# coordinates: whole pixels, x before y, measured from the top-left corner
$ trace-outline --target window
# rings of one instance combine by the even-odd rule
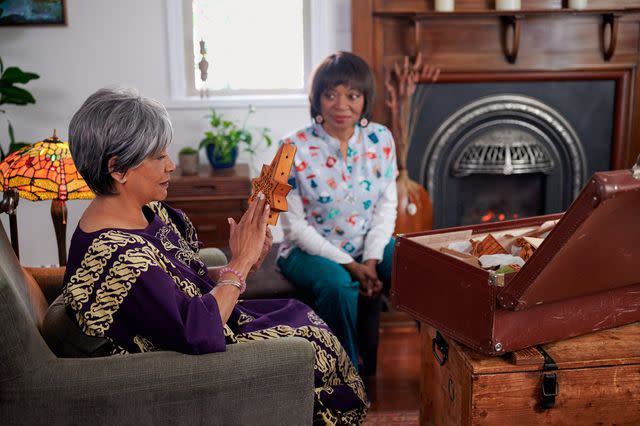
[[[244,91],[258,92],[271,91],[294,91],[301,92],[304,88],[305,64],[305,46],[309,44],[304,29],[304,0],[279,0],[275,1],[255,0],[193,0],[193,30],[194,86],[196,90],[206,89],[217,92]],[[197,64],[201,59],[199,41],[204,40],[207,52],[206,57],[209,64],[207,81],[202,82]]]
[[[326,0],[167,0],[171,86],[172,97],[174,101],[202,102],[203,94],[220,106],[246,105],[248,101],[255,104],[286,105],[304,105],[306,101],[306,87],[312,64],[317,63],[327,54],[326,41]],[[205,42],[206,50],[205,58],[208,63],[206,82],[201,80],[201,71],[198,65],[202,58],[200,40]]]

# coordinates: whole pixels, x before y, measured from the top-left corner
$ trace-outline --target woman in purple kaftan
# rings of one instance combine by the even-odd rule
[[[176,168],[165,153],[171,134],[166,110],[158,103],[126,90],[102,89],[87,99],[70,123],[70,148],[79,171],[96,194],[96,198],[84,213],[72,238],[65,278],[64,298],[67,310],[87,335],[107,337],[113,346],[113,352],[122,354],[158,350],[170,350],[192,354],[201,354],[225,350],[226,345],[296,335],[311,341],[315,350],[315,399],[314,424],[360,424],[366,413],[367,400],[362,382],[342,347],[323,321],[308,307],[299,301],[286,299],[238,301],[243,279],[252,267],[260,264],[270,246],[266,224],[268,209],[263,197],[251,204],[239,224],[230,219],[231,232],[230,245],[232,254],[229,267],[218,271],[209,270],[198,255],[199,244],[193,225],[183,213],[161,202],[166,196],[168,175]]]

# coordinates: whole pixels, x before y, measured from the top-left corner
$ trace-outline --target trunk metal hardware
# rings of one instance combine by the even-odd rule
[[[559,369],[552,357],[545,351],[541,345],[536,346],[536,348],[544,357],[543,373],[541,388],[541,401],[540,405],[543,410],[554,408],[556,397],[559,393],[559,385],[556,372],[550,373]]]
[[[445,364],[448,358],[448,348],[449,348],[448,344],[440,333],[441,332],[437,331],[435,336],[432,340],[432,351],[435,358],[439,365],[442,366]]]

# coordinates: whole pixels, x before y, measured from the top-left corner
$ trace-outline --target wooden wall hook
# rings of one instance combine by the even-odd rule
[[[611,13],[607,14],[603,14],[603,24],[601,28],[601,34],[603,50],[603,56],[605,61],[609,61],[612,57],[615,51],[617,43],[618,25],[619,19],[619,15]],[[606,43],[606,39],[605,39],[607,28],[609,28],[610,34],[608,46]]]
[[[521,34],[521,15],[509,15],[507,16],[501,16],[502,26],[502,38],[503,52],[508,62],[512,64],[516,62],[518,54]],[[512,35],[510,44],[508,38],[508,36],[510,32]]]

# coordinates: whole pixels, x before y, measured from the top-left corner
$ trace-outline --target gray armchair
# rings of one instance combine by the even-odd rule
[[[39,331],[48,305],[43,293],[29,273],[22,268],[14,254],[2,226],[0,226],[0,418],[3,424],[205,424],[286,424],[299,425],[311,423],[313,411],[313,370],[314,352],[310,343],[300,338],[283,338],[228,346],[226,352],[195,356],[166,351],[131,355],[94,358],[58,358],[49,348]]]

